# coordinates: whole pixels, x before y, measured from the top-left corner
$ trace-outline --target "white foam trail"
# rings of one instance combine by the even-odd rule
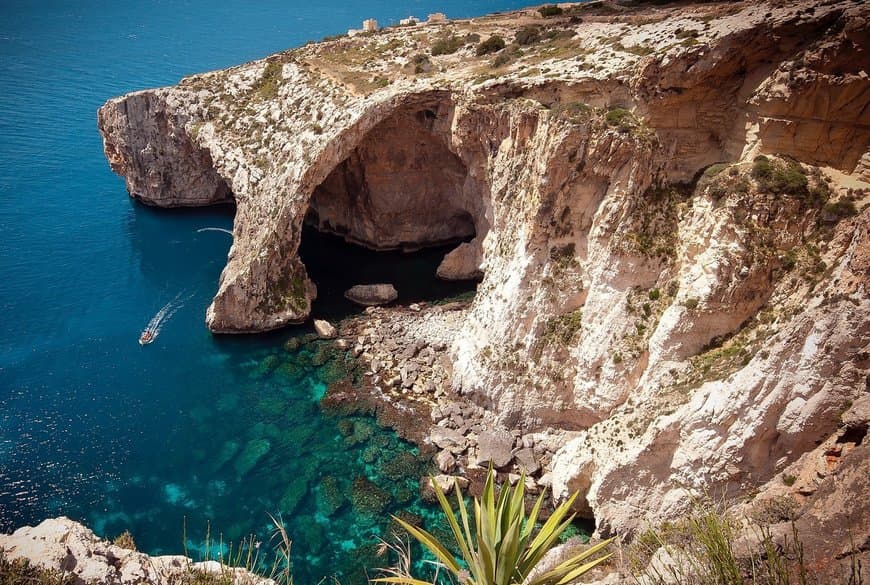
[[[225,233],[231,236],[233,235],[232,231],[223,228],[213,227],[205,227],[207,228],[202,228],[197,230],[197,233],[199,233],[207,231],[216,231]]]
[[[150,332],[152,340],[158,336],[162,328],[165,324],[179,309],[183,307],[186,302],[192,298],[193,293],[183,298],[182,297],[183,291],[161,308],[151,319],[143,332]]]

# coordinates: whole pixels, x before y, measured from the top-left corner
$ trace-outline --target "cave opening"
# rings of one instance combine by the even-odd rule
[[[486,229],[483,220],[481,185],[471,176],[466,165],[449,147],[451,105],[442,98],[400,107],[369,131],[346,158],[339,163],[313,191],[306,216],[299,252],[310,278],[318,288],[318,295],[312,306],[312,316],[338,318],[362,309],[343,298],[344,291],[358,284],[392,284],[398,292],[398,304],[437,300],[473,292],[480,277],[480,240]]]
[[[344,298],[344,292],[356,284],[392,283],[399,295],[396,303],[405,304],[416,302],[435,302],[453,298],[467,298],[475,293],[477,280],[448,281],[437,278],[435,272],[444,255],[454,248],[450,245],[425,247],[414,252],[404,252],[400,250],[377,251],[355,244],[349,243],[339,236],[317,230],[312,226],[304,226],[300,249],[300,256],[307,269],[309,277],[317,286],[317,297],[312,306],[312,317],[330,320],[339,320],[364,309]]]

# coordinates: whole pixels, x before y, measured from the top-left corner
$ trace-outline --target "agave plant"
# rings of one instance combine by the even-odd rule
[[[446,497],[435,481],[431,483],[453,533],[462,561],[455,558],[442,543],[429,532],[411,525],[394,515],[395,520],[435,556],[441,565],[454,575],[460,583],[471,585],[564,585],[574,580],[611,556],[610,554],[593,557],[608,546],[613,539],[604,541],[562,562],[552,569],[529,577],[542,558],[555,544],[574,518],[569,512],[577,493],[559,506],[535,534],[535,527],[544,497],[542,492],[527,518],[524,503],[524,475],[514,488],[505,485],[496,498],[494,483],[494,472],[490,468],[481,499],[474,498],[474,526],[470,525],[468,511],[459,486],[455,486],[459,515],[458,520]],[[408,570],[393,570],[389,576],[373,580],[377,582],[411,585],[430,585],[425,581],[413,578]]]

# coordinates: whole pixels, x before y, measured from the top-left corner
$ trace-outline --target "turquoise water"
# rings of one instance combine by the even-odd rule
[[[203,326],[204,311],[214,291],[231,239],[224,233],[197,229],[232,226],[232,209],[157,211],[132,203],[103,158],[95,111],[107,98],[132,90],[174,83],[186,74],[228,66],[342,31],[370,16],[384,22],[440,10],[458,17],[521,6],[516,0],[372,2],[232,1],[40,2],[5,0],[0,4],[0,531],[63,514],[85,522],[107,537],[129,528],[143,551],[181,553],[184,525],[194,553],[210,524],[212,533],[234,541],[252,531],[267,536],[268,513],[282,513],[294,540],[294,570],[301,585],[335,573],[346,583],[357,582],[383,524],[375,520],[389,511],[423,508],[416,502],[416,474],[422,471],[409,446],[364,418],[344,419],[323,412],[318,402],[336,362],[315,344],[290,353],[282,345],[300,330],[234,338],[213,338]],[[142,349],[137,343],[138,334],[159,309],[176,298],[176,311],[153,344]],[[348,311],[338,303],[317,309],[333,315]],[[377,480],[386,493],[374,490],[368,480]]]

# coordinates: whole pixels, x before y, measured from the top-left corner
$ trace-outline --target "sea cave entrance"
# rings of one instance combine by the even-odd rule
[[[356,284],[391,283],[397,288],[400,303],[431,301],[473,292],[479,279],[480,241],[485,233],[483,206],[483,186],[471,176],[466,165],[449,147],[451,104],[442,98],[431,97],[399,108],[369,131],[347,158],[341,161],[313,192],[305,221],[299,254],[319,292],[312,309],[313,316],[339,318],[360,309],[343,298],[343,292]],[[448,253],[447,269],[438,270]]]

